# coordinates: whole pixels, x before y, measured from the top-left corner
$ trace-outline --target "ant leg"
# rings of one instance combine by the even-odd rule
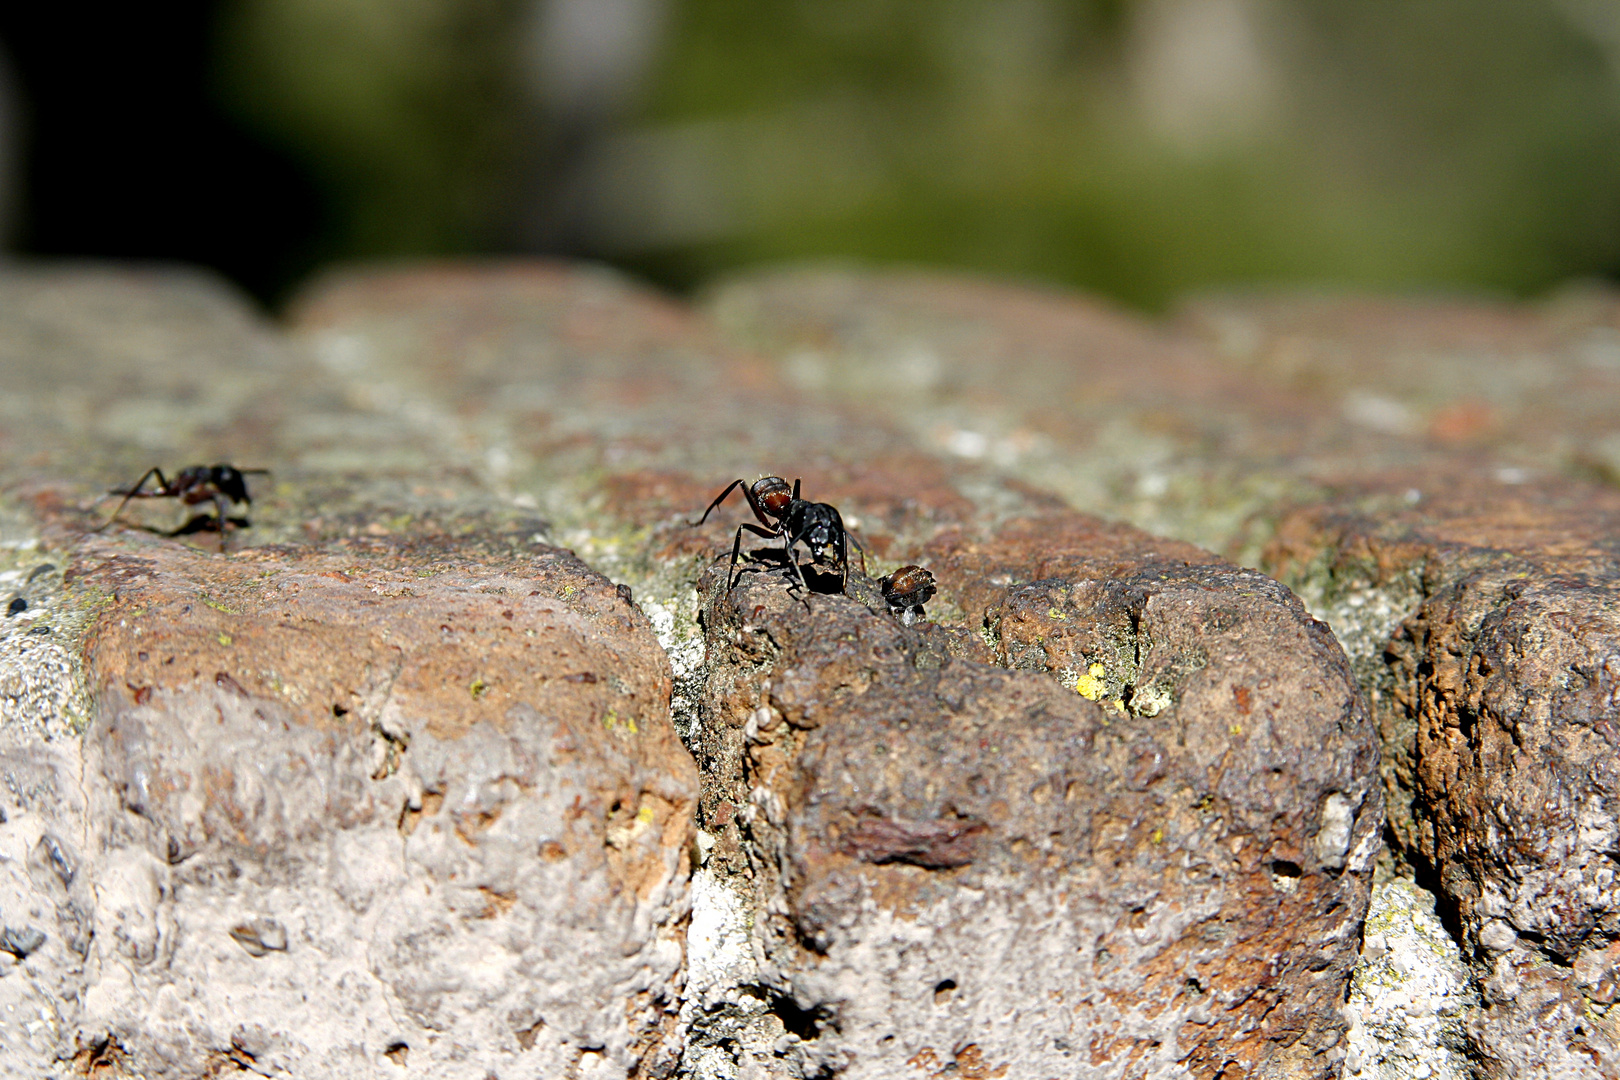
[[[756,535],[769,539],[774,539],[782,534],[778,531],[768,531],[750,523],[744,522],[739,526],[735,537],[728,576],[728,595],[735,585],[735,581],[733,577],[740,555],[740,543],[742,534],[746,530]]]
[[[728,596],[735,586],[736,580],[735,576],[740,554],[740,544],[743,531],[740,525],[736,532],[728,570],[728,583],[727,592]]]
[[[170,485],[159,467],[153,467],[143,474],[136,484],[127,489],[112,489],[108,494],[125,496],[112,515],[101,525],[94,529],[93,532],[101,532],[111,525],[118,517],[130,499],[138,497],[160,497],[166,493]],[[160,489],[156,492],[145,492],[141,491],[147,480],[156,476]]]
[[[143,474],[136,484],[128,488],[116,488],[109,490],[108,494],[132,497],[139,495],[155,495],[160,496],[167,493],[171,486],[160,467],[153,467]],[[158,482],[158,488],[152,493],[146,493],[141,491],[147,480],[155,476]]]
[[[861,564],[860,571],[863,576],[867,576],[867,568],[864,556],[864,547],[854,535],[846,532],[846,536],[849,542],[854,544],[860,556],[860,560]],[[848,570],[847,563],[847,547],[844,552],[846,575]]]
[[[744,479],[738,479],[722,491],[708,506],[698,521],[688,523],[693,527],[702,525],[712,511],[718,507],[737,487],[744,486],[745,494],[749,492]]]
[[[802,591],[801,596],[801,602],[809,609],[808,596],[810,592],[807,582],[797,561],[794,547],[800,540],[802,536],[796,535],[788,538],[785,548],[788,563],[794,574]]]

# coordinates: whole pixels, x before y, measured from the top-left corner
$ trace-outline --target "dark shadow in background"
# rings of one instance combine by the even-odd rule
[[[11,59],[19,101],[18,189],[13,246],[28,255],[182,260],[215,268],[266,301],[273,301],[317,263],[325,210],[315,186],[292,160],[231,121],[212,100],[210,63],[218,0],[166,0],[160,3],[0,4],[0,39]]]

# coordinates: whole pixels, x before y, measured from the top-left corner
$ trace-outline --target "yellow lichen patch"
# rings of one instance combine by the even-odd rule
[[[615,710],[610,708],[605,714],[602,721],[605,729],[609,731],[617,731],[622,730],[629,734],[638,734],[639,730],[635,717],[625,717],[621,718]]]
[[[488,691],[488,686],[484,680],[480,677],[475,679],[469,686],[470,693],[474,700],[480,699]]]
[[[1074,687],[1075,691],[1089,700],[1098,701],[1103,695],[1106,689],[1102,679],[1106,672],[1105,666],[1099,663],[1094,663],[1089,666],[1087,674],[1078,677]]]

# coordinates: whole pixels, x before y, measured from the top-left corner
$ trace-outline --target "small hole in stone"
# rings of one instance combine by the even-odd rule
[[[406,1065],[409,1049],[408,1044],[404,1042],[396,1042],[391,1044],[385,1049],[384,1054],[397,1065],[402,1067]]]
[[[936,984],[933,994],[935,1004],[942,1004],[946,1002],[957,988],[957,983],[951,979],[946,979]]]
[[[807,1010],[800,1007],[790,996],[769,992],[770,1011],[776,1015],[783,1025],[785,1032],[796,1036],[802,1041],[812,1041],[820,1036],[819,1026],[826,1018],[824,1010],[820,1009]]]
[[[538,1019],[530,1026],[523,1029],[516,1030],[514,1034],[521,1049],[527,1051],[533,1047],[544,1025],[544,1019]]]
[[[334,703],[331,709],[333,717],[342,717],[348,714],[349,710],[345,707],[339,704]]]
[[[1298,890],[1303,871],[1297,864],[1284,860],[1278,860],[1270,863],[1268,867],[1273,887],[1278,891],[1285,894],[1293,894]]]

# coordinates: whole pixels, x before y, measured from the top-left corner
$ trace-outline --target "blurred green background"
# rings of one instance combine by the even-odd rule
[[[1620,4],[1610,0],[1417,0],[1393,5],[1339,0],[338,0],[220,0],[177,7],[196,46],[174,65],[198,69],[187,91],[248,163],[187,201],[213,215],[203,228],[176,206],[169,239],[107,246],[114,253],[167,255],[215,263],[271,300],[319,264],[335,260],[481,252],[556,254],[606,260],[680,290],[747,263],[828,257],[955,267],[1079,286],[1152,310],[1191,290],[1249,282],[1535,292],[1567,278],[1620,273]],[[13,244],[23,250],[96,254],[96,232],[79,217],[71,242],[41,196],[64,166],[39,161],[51,113],[38,50],[14,19],[5,34],[27,116]],[[261,222],[252,242],[232,243],[233,215]],[[160,101],[142,112],[154,124],[169,106]]]

